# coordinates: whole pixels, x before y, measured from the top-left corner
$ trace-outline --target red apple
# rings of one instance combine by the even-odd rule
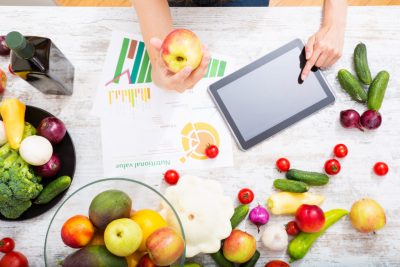
[[[167,35],[167,37],[165,38],[161,47],[161,55],[167,67],[171,72],[176,73],[180,71],[187,66],[189,66],[194,70],[200,65],[203,55],[201,42],[197,36],[191,31],[186,29],[176,29]]]
[[[146,246],[149,253],[150,258],[156,265],[163,266],[171,265],[180,258],[184,251],[185,244],[183,238],[173,229],[169,227],[162,227],[152,233],[148,238],[146,242]]]
[[[6,88],[7,80],[7,78],[5,72],[3,72],[0,68],[0,94],[3,94]]]
[[[229,237],[224,241],[223,246],[223,254],[227,260],[236,263],[243,263],[248,261],[252,258],[256,251],[256,239],[251,235],[238,229],[234,229],[231,233]]]
[[[94,235],[95,229],[88,217],[81,215],[76,215],[67,220],[63,225],[61,231],[61,236],[64,243],[68,246],[74,248],[80,248],[86,246],[90,242]]]
[[[142,256],[140,260],[137,265],[137,267],[157,267],[157,266],[150,258],[148,254],[145,254],[147,255]]]
[[[307,233],[312,233],[319,232],[323,227],[325,223],[325,217],[324,213],[321,208],[316,205],[311,205],[303,204],[297,209],[295,217],[296,223],[300,230]]]

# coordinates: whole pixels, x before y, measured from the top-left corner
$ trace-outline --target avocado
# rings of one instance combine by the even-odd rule
[[[89,218],[98,229],[104,230],[109,223],[114,220],[122,218],[129,218],[131,212],[132,202],[130,198],[127,194],[122,191],[118,190],[107,190],[97,195],[92,201],[89,208]]]
[[[88,246],[81,249],[73,253],[66,257],[62,264],[62,267],[122,267],[128,267],[128,264],[125,258],[116,256],[107,250],[105,246],[97,245],[92,246]]]

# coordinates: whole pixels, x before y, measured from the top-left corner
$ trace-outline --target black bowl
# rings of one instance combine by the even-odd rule
[[[53,146],[53,150],[59,157],[61,162],[61,166],[60,170],[55,177],[47,178],[42,178],[42,183],[45,187],[49,182],[60,176],[67,175],[73,178],[75,172],[76,160],[75,150],[73,142],[67,130],[66,134],[61,142]],[[0,220],[15,221],[19,221],[33,218],[38,216],[44,213],[49,210],[59,202],[68,190],[66,190],[63,192],[50,202],[46,204],[42,205],[38,205],[34,204],[17,219],[13,220],[6,219],[5,217],[0,214]],[[53,115],[46,111],[42,109],[36,107],[30,106],[26,106],[25,120],[37,128],[42,119],[49,117]]]

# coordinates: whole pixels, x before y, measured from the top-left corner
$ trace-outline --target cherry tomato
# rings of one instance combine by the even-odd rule
[[[389,168],[387,164],[383,162],[377,162],[374,166],[374,171],[376,175],[383,176],[387,174],[389,170]]]
[[[279,158],[276,162],[276,166],[279,171],[282,172],[287,172],[290,168],[290,163],[288,159],[284,158]]]
[[[301,231],[297,225],[295,221],[290,221],[285,227],[287,234],[293,236],[297,236],[300,232]]]
[[[267,267],[289,267],[291,266],[287,263],[283,261],[279,260],[274,260],[269,262],[264,266]]]
[[[8,253],[4,255],[0,261],[0,267],[28,267],[28,261],[26,257],[21,253],[20,252],[12,251],[13,252],[8,252]]]
[[[246,188],[244,188],[239,191],[238,196],[239,201],[243,204],[248,204],[252,202],[254,198],[254,194],[251,189]]]
[[[14,240],[8,237],[7,237],[0,240],[0,252],[6,253],[10,252],[14,249],[15,245],[15,244]]]
[[[339,161],[335,159],[331,159],[327,161],[326,160],[325,167],[325,172],[330,175],[335,175],[339,173],[341,169],[341,166]]]
[[[175,185],[178,181],[180,177],[179,173],[175,170],[172,169],[168,170],[167,171],[164,175],[164,178],[167,183],[171,185]]]
[[[216,158],[218,156],[219,152],[219,150],[217,146],[213,145],[210,145],[206,148],[205,153],[208,158]]]
[[[346,145],[342,144],[339,144],[334,147],[334,155],[339,158],[343,158],[347,156],[348,152],[348,149]]]

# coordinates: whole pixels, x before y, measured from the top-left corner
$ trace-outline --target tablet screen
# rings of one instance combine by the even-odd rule
[[[296,46],[294,48],[236,79],[218,88],[217,93],[222,101],[244,140],[247,141],[275,126],[328,97],[327,92],[321,89],[320,81],[313,71],[303,83],[300,82],[299,77],[304,63],[302,57],[302,52],[301,48]]]

